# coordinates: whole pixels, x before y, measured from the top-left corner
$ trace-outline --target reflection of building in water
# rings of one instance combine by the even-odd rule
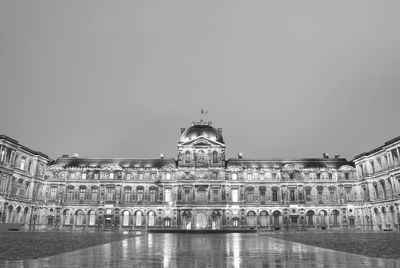
[[[210,122],[195,122],[187,129],[181,129],[177,159],[166,158],[162,155],[157,159],[114,159],[82,158],[77,155],[64,156],[52,162],[46,155],[32,150],[5,136],[0,136],[0,213],[2,222],[13,223],[23,223],[28,227],[68,230],[86,230],[105,229],[126,230],[150,228],[207,229],[240,228],[269,229],[310,228],[314,229],[351,228],[399,229],[400,161],[400,137],[387,142],[383,146],[358,156],[352,161],[337,157],[331,158],[325,154],[323,158],[281,159],[248,159],[239,154],[238,158],[225,159],[226,147],[221,130],[213,127]]]

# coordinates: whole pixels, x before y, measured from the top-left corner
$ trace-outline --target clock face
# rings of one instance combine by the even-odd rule
[[[106,214],[111,214],[112,212],[112,210],[111,209],[107,209],[106,212]]]

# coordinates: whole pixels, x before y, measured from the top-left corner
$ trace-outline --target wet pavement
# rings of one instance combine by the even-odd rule
[[[173,234],[147,234],[118,241],[43,258],[17,261],[0,261],[0,267],[100,267],[226,267],[334,267],[400,267],[400,259],[387,259],[368,257],[282,240],[259,234]]]

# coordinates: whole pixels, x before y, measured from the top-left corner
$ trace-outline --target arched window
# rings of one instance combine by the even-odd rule
[[[89,225],[93,226],[94,225],[95,225],[96,214],[94,210],[91,210],[89,213]]]
[[[155,224],[155,215],[154,211],[150,211],[148,214],[148,226],[154,226]]]
[[[128,210],[127,212],[126,209],[123,213],[123,217],[122,224],[124,226],[129,226],[129,218],[130,214]]]
[[[137,226],[141,226],[142,224],[142,213],[141,211],[137,211],[136,214],[136,220],[135,225]]]
[[[184,160],[185,164],[189,164],[190,162],[190,152],[188,151],[185,152]]]
[[[212,155],[213,163],[218,163],[218,154],[215,150]]]
[[[77,226],[82,225],[83,225],[84,219],[84,214],[82,210],[78,210],[76,213],[76,224]]]
[[[64,225],[69,225],[71,224],[70,220],[71,221],[70,211],[67,209],[68,210],[64,210],[63,214],[64,218]]]

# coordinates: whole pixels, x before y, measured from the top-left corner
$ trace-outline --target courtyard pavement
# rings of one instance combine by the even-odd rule
[[[389,259],[370,257],[308,245],[274,238],[267,236],[256,234],[194,235],[186,234],[147,234],[126,239],[55,255],[36,259],[12,260],[0,260],[0,267],[8,268],[21,267],[34,268],[49,267],[176,267],[289,267],[373,267],[400,267],[400,259]]]

